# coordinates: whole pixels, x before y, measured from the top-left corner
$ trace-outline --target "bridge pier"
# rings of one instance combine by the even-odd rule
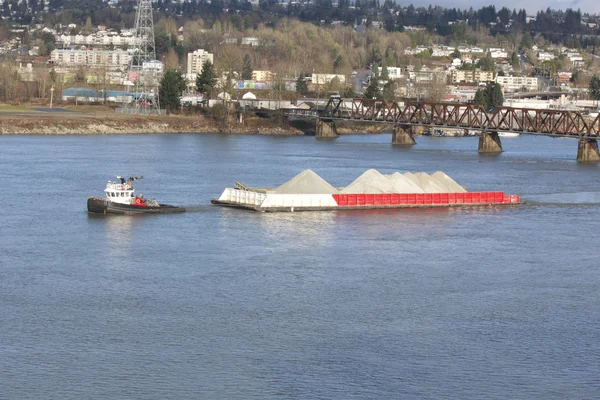
[[[317,119],[316,126],[316,138],[336,138],[338,137],[336,125],[334,120],[325,121],[321,119]]]
[[[478,152],[482,154],[497,154],[503,152],[502,146],[498,132],[482,132],[482,133],[479,139]]]
[[[394,126],[393,130],[392,139],[392,144],[394,145],[411,146],[417,144],[413,136],[412,127],[408,126]]]
[[[596,163],[600,162],[600,154],[597,141],[596,139],[580,139],[578,143],[577,161],[582,162],[592,163]]]

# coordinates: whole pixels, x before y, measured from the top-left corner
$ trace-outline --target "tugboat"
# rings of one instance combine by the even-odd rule
[[[137,214],[160,213],[173,213],[184,212],[186,208],[165,204],[159,204],[156,200],[146,199],[141,195],[136,195],[133,185],[134,181],[142,179],[144,177],[131,177],[126,180],[120,176],[117,176],[118,181],[114,182],[109,180],[104,191],[107,198],[102,198],[90,196],[87,201],[88,212],[92,213],[107,214]]]

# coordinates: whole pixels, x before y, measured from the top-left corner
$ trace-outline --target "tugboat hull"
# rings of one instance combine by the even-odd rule
[[[185,212],[185,208],[166,204],[159,204],[159,206],[144,206],[121,204],[107,201],[107,200],[99,198],[89,197],[87,203],[88,212],[100,214],[126,214],[130,215],[135,214],[155,214],[176,213]]]

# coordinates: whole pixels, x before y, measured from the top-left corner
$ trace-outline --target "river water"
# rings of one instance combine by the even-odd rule
[[[130,136],[0,137],[0,361],[0,399],[484,399],[594,399],[600,392],[600,284],[598,236],[600,205],[600,166],[577,164],[575,140],[525,136],[503,140],[505,152],[499,156],[478,156],[476,138],[420,138],[411,150],[391,147],[390,135],[346,136],[333,141],[319,141],[312,137],[262,137],[207,135],[138,135]],[[210,206],[210,201],[236,180],[252,186],[278,185],[308,167],[338,187],[347,184],[369,167],[382,171],[444,171],[472,191],[496,190],[520,194],[528,204],[513,208],[490,208],[263,214]],[[145,175],[136,190],[166,203],[187,205],[189,212],[177,215],[95,217],[86,213],[86,197],[101,194],[106,182],[116,175]]]

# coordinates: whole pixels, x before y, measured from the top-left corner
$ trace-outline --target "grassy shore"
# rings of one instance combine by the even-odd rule
[[[267,118],[260,118],[250,114],[245,116],[243,124],[237,124],[233,116],[225,123],[214,118],[201,115],[186,116],[178,115],[148,116],[116,114],[112,109],[105,107],[73,106],[56,109],[0,105],[0,134],[7,135],[17,135],[22,134],[39,135],[128,134],[170,133],[194,133],[221,132],[235,134],[275,135],[301,135],[305,133],[293,127],[284,121]]]
[[[199,114],[193,115],[173,115],[151,116],[117,114],[112,108],[101,106],[68,106],[52,109],[41,106],[17,106],[0,104],[0,134],[5,135],[90,135],[135,134],[194,133],[219,133],[250,135],[269,135],[288,136],[314,134],[315,120],[308,120],[293,124],[283,118],[259,116],[251,112],[245,113],[242,124],[238,124],[232,114],[225,123],[213,117]],[[336,121],[338,133],[343,135],[354,134],[374,134],[392,130],[389,125],[362,123],[351,121]]]

